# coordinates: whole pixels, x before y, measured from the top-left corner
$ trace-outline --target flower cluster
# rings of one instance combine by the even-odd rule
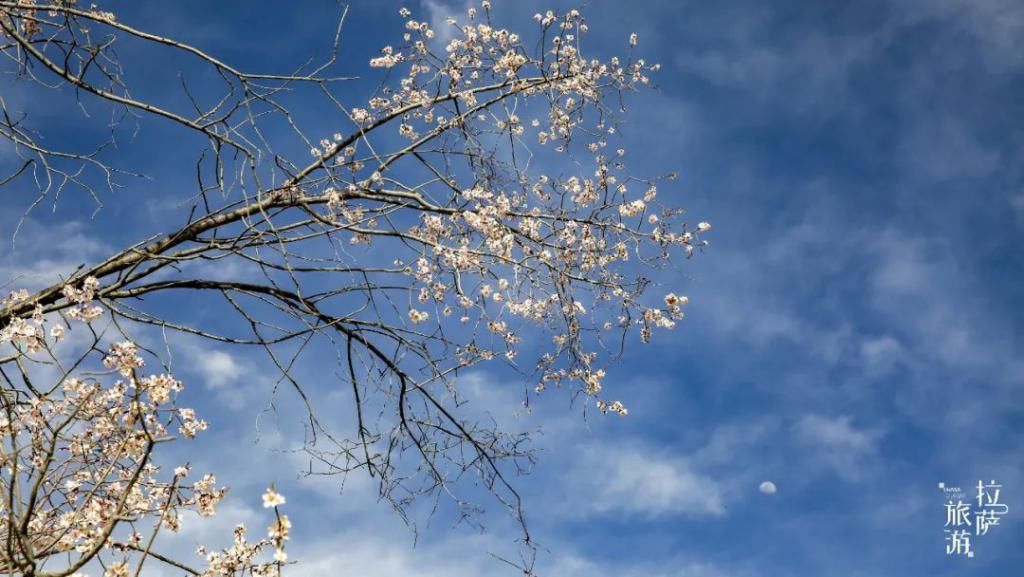
[[[198,548],[198,553],[205,558],[207,565],[206,571],[202,572],[201,577],[224,577],[249,574],[254,577],[265,577],[280,576],[282,567],[288,559],[284,543],[289,540],[292,525],[287,515],[281,513],[278,508],[286,500],[271,486],[263,496],[264,507],[274,508],[275,518],[267,530],[267,536],[256,541],[249,541],[247,529],[244,524],[237,525],[234,530],[234,538],[232,546],[216,552],[209,551],[204,547]],[[263,553],[273,550],[270,560],[262,560]]]
[[[29,318],[13,318],[7,325],[0,329],[0,345],[10,343],[17,347],[22,347],[29,352],[37,352],[42,349],[45,343],[45,335],[42,327],[44,322],[41,308],[37,306],[33,315]],[[6,307],[15,305],[25,302],[29,297],[28,292],[24,289],[16,291],[12,291],[7,298],[0,301],[0,307]],[[59,331],[53,338],[63,336],[63,332]]]
[[[602,400],[597,400],[597,409],[603,413],[614,412],[624,416],[628,415],[628,411],[622,403],[618,401],[614,401],[610,403]]]
[[[185,511],[193,511],[204,517],[213,516],[227,489],[217,485],[216,477],[209,473],[190,485],[186,481],[191,469],[185,465],[175,467],[168,478],[152,458],[157,447],[173,439],[169,427],[176,422],[182,435],[190,439],[208,426],[190,408],[174,406],[184,384],[169,374],[140,374],[146,364],[137,345],[128,340],[109,345],[99,364],[107,370],[86,370],[88,355],[71,365],[82,367],[81,375],[64,372],[56,386],[41,389],[8,379],[0,391],[0,436],[4,440],[0,449],[0,511],[8,521],[0,527],[0,537],[12,545],[0,552],[0,569],[22,573],[49,564],[65,574],[87,575],[77,570],[98,558],[105,559],[105,577],[131,576],[146,557],[141,555],[144,536],[138,531],[149,521],[154,535],[161,529],[179,531]],[[263,502],[275,508],[275,519],[262,542],[235,546],[245,554],[211,554],[203,576],[278,575],[285,560],[284,547],[292,524],[276,509],[285,499],[271,489]],[[44,315],[38,310],[28,319],[13,319],[3,331],[3,343],[14,344],[17,358],[43,350],[52,354],[56,337],[43,333]],[[78,306],[88,302],[98,285],[89,280],[79,289],[65,289],[65,296]],[[274,551],[272,561],[257,561],[254,554],[269,547]],[[25,300],[25,292],[15,292],[3,304]]]
[[[96,295],[96,291],[99,287],[99,281],[94,277],[87,277],[82,282],[82,286],[77,288],[69,283],[63,287],[63,294],[73,306],[68,308],[66,313],[69,318],[89,322],[99,317],[103,314],[103,310],[98,306],[91,304]]]
[[[387,171],[406,152],[359,158],[355,147],[333,156],[327,218],[359,244],[395,237],[418,250],[406,270],[415,285],[406,320],[415,325],[457,317],[462,324],[483,329],[458,347],[458,363],[468,365],[500,355],[510,361],[518,358],[523,326],[530,324],[552,332],[555,351],[539,355],[540,391],[552,384],[574,383],[605,412],[627,413],[622,405],[600,399],[605,369],[597,364],[603,343],[599,329],[636,330],[645,343],[656,329],[672,329],[681,318],[685,298],[666,298],[664,306],[645,306],[643,290],[648,284],[637,266],[667,264],[676,249],[689,256],[708,243],[700,237],[711,228],[705,221],[690,229],[675,219],[682,211],[659,204],[657,180],[630,175],[624,148],[609,145],[618,133],[604,99],[643,87],[659,66],[634,57],[597,60],[583,56],[581,45],[588,28],[580,11],[535,15],[544,43],[536,51],[515,32],[492,25],[486,5],[484,18],[473,8],[461,18],[450,17],[443,52],[435,50],[435,30],[406,9],[399,11],[405,23],[402,45],[385,46],[369,65],[403,72],[395,88],[385,87],[362,107],[350,108],[349,116],[367,143],[375,131],[393,130],[415,150],[418,145],[436,139],[467,150],[468,171],[431,167],[443,189],[390,190]],[[488,149],[513,159],[533,156],[532,146],[547,146],[559,153],[574,153],[574,165],[586,171],[557,177],[531,172],[527,165],[490,163],[477,150]],[[392,210],[411,206],[420,211],[418,222],[409,228],[379,228]],[[473,181],[456,186],[466,173]],[[635,33],[627,45],[637,46]]]
[[[46,321],[43,307],[36,304],[30,317],[14,317],[9,320],[7,325],[0,329],[0,345],[10,343],[17,347],[23,347],[26,352],[38,352],[45,347],[45,332],[43,328]],[[79,288],[67,283],[63,288],[62,293],[70,305],[64,309],[67,319],[89,323],[103,315],[103,309],[92,303],[100,283],[95,277],[86,277]],[[25,303],[29,298],[28,292],[24,289],[10,292],[8,297],[0,300],[0,307],[10,307]],[[65,326],[58,322],[50,325],[49,336],[57,342],[65,336]]]

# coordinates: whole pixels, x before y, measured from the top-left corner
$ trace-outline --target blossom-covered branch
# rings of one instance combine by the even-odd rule
[[[0,367],[2,413],[0,417],[0,517],[0,572],[43,577],[82,577],[90,570],[100,570],[105,577],[139,575],[145,562],[150,559],[202,576],[280,575],[290,523],[276,508],[285,501],[271,489],[264,504],[275,507],[275,519],[263,541],[246,543],[243,529],[237,530],[234,549],[206,556],[207,568],[193,569],[163,555],[153,547],[160,530],[178,531],[185,511],[211,517],[225,492],[210,473],[190,483],[190,466],[182,465],[169,470],[154,463],[154,450],[180,436],[191,440],[208,427],[191,408],[176,406],[175,399],[184,385],[170,374],[146,374],[144,357],[132,341],[113,342],[105,352],[99,349],[101,337],[89,329],[101,313],[91,303],[97,281],[90,278],[81,289],[66,291],[79,306],[62,317],[45,317],[39,309],[30,317],[12,322],[0,334],[0,342],[15,352]],[[92,337],[73,354],[63,342],[69,329]],[[5,306],[25,301],[27,293],[19,290],[2,301]],[[273,560],[260,558],[261,551],[274,549]]]
[[[305,446],[318,473],[367,472],[379,480],[381,494],[401,510],[416,496],[447,494],[468,517],[477,507],[458,498],[457,480],[470,471],[522,522],[523,506],[509,476],[533,463],[527,436],[501,430],[465,412],[457,375],[481,363],[500,360],[524,375],[524,404],[551,387],[564,389],[601,411],[626,415],[626,390],[606,385],[611,362],[630,338],[645,342],[682,320],[687,299],[669,289],[651,294],[651,273],[704,248],[708,222],[688,223],[681,209],[663,201],[675,175],[652,177],[632,173],[626,151],[616,144],[624,95],[647,86],[658,66],[636,56],[637,36],[623,36],[625,56],[597,59],[586,52],[587,21],[580,12],[537,14],[524,36],[493,23],[490,2],[448,19],[443,35],[402,8],[403,30],[367,64],[387,75],[374,95],[365,102],[349,102],[334,88],[344,75],[334,74],[344,12],[326,63],[287,75],[245,73],[198,48],[124,24],[113,15],[65,0],[52,3],[0,1],[1,47],[10,68],[38,87],[121,111],[128,117],[170,124],[206,140],[197,150],[195,189],[178,192],[189,202],[185,221],[72,273],[62,281],[2,305],[0,319],[8,341],[41,348],[45,340],[28,319],[33,315],[97,322],[106,315],[123,327],[154,326],[264,351],[303,399],[306,386],[293,371],[313,337],[335,349],[338,385],[350,391],[356,426],[346,434],[330,429],[307,403],[313,435]],[[21,117],[5,114],[0,130],[24,161],[0,184],[37,183],[30,208],[68,187],[103,198],[140,170],[116,167],[102,145],[94,151],[64,152],[41,147]],[[131,75],[115,57],[114,42],[184,53],[224,82],[215,105],[203,108],[185,85],[182,109],[138,100],[127,91]],[[177,294],[217,306],[239,322],[214,324],[153,305]],[[292,110],[315,97],[333,110],[307,127]],[[31,554],[11,536],[11,563],[31,563]],[[162,488],[157,497],[182,505]],[[165,433],[153,424],[153,444]],[[230,263],[231,279],[218,273]]]

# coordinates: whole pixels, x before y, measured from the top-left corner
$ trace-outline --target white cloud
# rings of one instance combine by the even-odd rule
[[[703,466],[724,465],[734,464],[744,451],[749,451],[764,444],[772,442],[777,438],[777,434],[780,427],[780,419],[767,417],[756,420],[745,419],[740,423],[721,424],[714,429],[707,444],[693,455],[693,460]]]
[[[877,337],[868,337],[861,341],[859,353],[863,368],[869,376],[880,376],[888,373],[903,360],[905,353],[904,348],[900,341],[888,335]]]
[[[802,438],[831,449],[848,450],[860,453],[874,450],[876,442],[875,436],[856,429],[851,425],[851,418],[847,416],[828,418],[817,415],[808,415],[801,418],[795,425],[797,432]]]
[[[661,455],[645,449],[621,447],[604,447],[589,451],[576,477],[576,482],[585,486],[586,509],[595,513],[622,513],[655,516],[683,514],[693,516],[720,516],[726,513],[721,487],[716,480],[693,470],[687,460],[677,457]]]
[[[741,575],[713,564],[681,560],[675,560],[654,564],[644,563],[636,559],[629,559],[630,564],[609,563],[603,560],[599,563],[587,558],[572,556],[562,556],[546,574],[563,577],[727,577]]]
[[[985,289],[963,273],[961,265],[952,256],[950,243],[942,239],[911,236],[892,229],[878,233],[874,251],[874,268],[869,277],[869,302],[874,309],[887,316],[891,329],[905,334],[903,345],[908,351],[942,366],[966,370],[979,370],[1000,381],[1009,360],[1016,357],[1008,347],[1012,340],[1006,326],[986,309],[983,296]]]
[[[999,151],[985,147],[977,135],[973,134],[963,122],[950,115],[944,115],[937,118],[928,113],[914,114],[915,121],[905,135],[899,150],[903,157],[904,165],[912,175],[928,183],[939,182],[962,177],[985,177],[1000,169],[1001,159]]]
[[[0,262],[0,287],[19,288],[38,290],[69,276],[80,266],[91,264],[107,254],[110,250],[108,245],[93,235],[79,221],[70,221],[54,224],[43,224],[31,218],[24,219],[16,237],[13,236],[18,216],[8,214],[0,216],[0,222],[8,232],[0,238],[0,253],[5,257]]]
[[[894,4],[901,9],[898,15],[903,26],[912,26],[921,22],[934,21],[944,21],[954,26],[958,32],[966,32],[983,48],[984,64],[990,67],[1001,68],[1019,66],[1024,60],[1024,4],[1016,0],[899,0]],[[962,36],[949,34],[950,41],[963,45]]]
[[[493,536],[484,535],[462,536],[454,535],[414,549],[406,545],[403,539],[389,538],[382,534],[367,534],[350,531],[322,540],[312,547],[296,551],[296,559],[300,562],[289,571],[298,577],[316,577],[340,573],[372,577],[502,577],[514,574],[516,570],[488,555],[504,548]],[[538,574],[562,577],[733,577],[739,574],[712,564],[683,559],[670,559],[652,563],[636,556],[626,556],[620,560],[605,558],[595,559],[573,552],[571,547],[560,545],[549,554],[542,555],[535,568]],[[514,561],[519,561],[516,557],[508,555]]]
[[[424,0],[422,4],[431,28],[435,33],[434,42],[441,46],[447,45],[456,35],[457,29],[446,21],[448,17],[455,17],[461,22],[467,22],[466,12],[469,7],[478,6],[478,3],[463,0],[454,2],[441,0]]]
[[[1015,194],[1008,195],[1008,203],[1010,207],[1019,218],[1024,218],[1024,190]]]
[[[811,449],[811,456],[820,463],[830,468],[846,480],[861,480],[871,471],[874,464],[869,459],[876,454],[883,434],[880,430],[859,429],[852,424],[852,418],[848,416],[828,417],[817,415],[805,415],[794,423],[793,432],[798,442]]]
[[[486,552],[488,544],[472,538],[432,547],[411,548],[404,539],[393,540],[371,535],[348,534],[335,534],[335,539],[323,541],[304,556],[301,551],[295,554],[300,563],[290,572],[297,577],[317,577],[334,574],[363,575],[377,577],[450,577],[464,575],[497,575],[507,572],[507,568],[499,566],[496,561],[488,563]]]
[[[191,336],[175,335],[171,343],[171,351],[176,357],[175,367],[176,372],[184,368],[195,375],[185,385],[198,386],[214,393],[216,399],[228,408],[236,411],[244,408],[252,402],[261,403],[267,402],[260,394],[270,392],[270,387],[256,387],[267,383],[266,376],[255,370],[251,361],[239,361],[236,354],[244,349],[227,350],[216,348],[208,341],[199,340]],[[246,389],[241,386],[242,381],[246,381]],[[254,350],[252,354],[261,354]]]
[[[852,70],[872,57],[878,41],[873,35],[855,36],[802,35],[789,41],[763,43],[753,37],[757,32],[741,32],[748,28],[763,29],[763,27],[729,27],[735,31],[718,37],[718,45],[712,49],[680,51],[676,54],[675,63],[680,69],[697,74],[716,84],[745,89],[752,98],[772,99],[773,105],[790,107],[802,111],[812,110],[821,113],[838,100],[847,99],[847,83]]]
[[[783,345],[796,346],[801,353],[817,362],[830,365],[844,358],[852,344],[850,328],[840,323],[823,321],[808,305],[808,298],[821,298],[812,291],[824,276],[841,273],[842,260],[849,257],[848,246],[835,241],[836,219],[830,207],[810,207],[798,222],[788,226],[780,222],[746,221],[738,217],[726,226],[731,230],[746,228],[762,231],[754,243],[731,247],[714,246],[714,252],[702,266],[703,274],[715,288],[696,287],[692,296],[693,311],[708,319],[707,329],[734,341],[741,341],[762,349],[776,350]],[[814,184],[808,192],[835,192]],[[741,283],[723,282],[723,279],[742,279]]]
[[[235,360],[233,356],[223,351],[217,350],[202,350],[195,356],[196,367],[205,379],[206,384],[214,388],[219,388],[236,381],[242,374],[242,368]]]

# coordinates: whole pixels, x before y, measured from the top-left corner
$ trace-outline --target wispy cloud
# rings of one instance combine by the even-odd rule
[[[912,123],[910,129],[905,135],[900,150],[903,162],[912,176],[927,183],[935,183],[963,177],[974,178],[989,176],[1002,167],[999,150],[983,145],[980,135],[975,134],[961,121],[949,114],[940,114],[937,118],[934,112],[926,112],[921,118]]]
[[[854,426],[850,416],[829,417],[818,415],[806,415],[794,423],[793,428],[797,441],[811,450],[815,460],[829,467],[842,478],[853,481],[862,479],[877,468],[877,463],[870,460],[877,455],[883,434],[880,430],[870,430]]]
[[[667,515],[720,516],[726,513],[721,487],[715,479],[695,471],[685,459],[638,447],[609,446],[591,448],[569,482],[582,488],[580,503],[574,505],[583,507],[592,514],[636,514],[653,517]]]
[[[1024,62],[1024,5],[1014,0],[895,0],[895,16],[907,26],[922,22],[942,22],[960,32],[965,32],[981,47],[985,65],[998,69],[1018,66]],[[950,42],[956,40],[957,36],[949,35]]]
[[[0,286],[14,288],[39,289],[69,276],[81,266],[94,263],[98,258],[106,256],[110,250],[109,244],[100,236],[91,231],[81,222],[74,220],[52,223],[45,223],[33,218],[25,218],[16,237],[14,232],[21,217],[15,213],[0,213],[0,228],[6,232],[0,238]]]
[[[449,17],[454,17],[461,23],[467,22],[466,13],[467,9],[477,4],[466,0],[423,0],[422,4],[426,16],[431,28],[435,33],[435,43],[441,47],[447,45],[456,36],[457,28],[447,22]]]

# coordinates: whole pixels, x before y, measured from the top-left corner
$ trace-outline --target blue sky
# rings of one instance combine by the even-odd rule
[[[641,172],[680,171],[668,195],[695,218],[714,222],[710,251],[659,280],[691,298],[686,320],[668,337],[632,346],[607,380],[631,409],[628,419],[584,417],[557,394],[541,398],[530,415],[519,410],[520,380],[496,367],[484,367],[459,379],[474,401],[509,428],[540,429],[541,462],[519,482],[535,537],[548,549],[538,559],[539,575],[678,577],[1008,575],[1024,561],[1024,336],[1024,163],[1024,5],[1014,0],[897,0],[860,2],[594,1],[584,7],[596,50],[621,50],[632,31],[650,60],[662,62],[656,90],[634,96],[622,131],[630,161]],[[186,448],[197,469],[209,468],[234,489],[216,521],[188,524],[178,544],[228,532],[237,520],[262,523],[257,496],[271,480],[287,495],[296,532],[295,575],[433,576],[514,574],[486,553],[516,554],[511,520],[495,510],[484,534],[454,523],[443,508],[416,541],[362,478],[349,478],[341,495],[338,478],[295,479],[303,459],[285,451],[297,431],[264,412],[271,384],[263,360],[181,339],[175,353],[212,428],[204,443]],[[33,213],[14,251],[3,234],[3,278],[24,272],[37,280],[159,231],[183,177],[174,162],[193,153],[152,126],[134,155],[154,178],[112,195],[94,219],[87,199],[67,197],[56,210]],[[310,47],[327,47],[335,13],[331,1],[301,0],[284,17],[275,2],[106,3],[123,21],[191,42],[245,68],[271,70],[302,62]],[[970,487],[980,479],[1001,481],[1009,515],[976,543],[974,559],[945,555],[943,498],[937,482]],[[398,2],[353,2],[343,34],[341,72],[366,74],[365,60],[399,34]],[[72,111],[49,110],[4,77],[3,95],[73,141],[83,136]],[[510,29],[531,29],[533,12],[574,5],[494,0],[499,20]],[[427,0],[407,7],[438,21],[469,6],[455,1]],[[8,201],[0,211],[0,226],[7,232],[25,205]],[[380,80],[372,74],[351,84],[352,106]],[[774,496],[757,491],[765,479],[777,484]],[[314,380],[322,367],[306,365],[299,372]],[[317,401],[343,403],[328,388]],[[131,214],[136,227],[111,226]],[[288,396],[281,394],[280,415],[289,415]],[[130,64],[144,62],[145,55],[123,54]],[[145,83],[146,67],[128,67]]]

